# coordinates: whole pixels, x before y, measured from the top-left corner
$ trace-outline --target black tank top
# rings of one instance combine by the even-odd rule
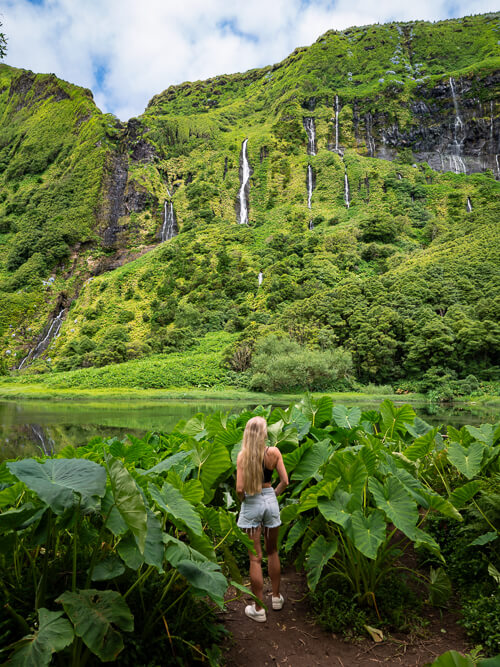
[[[272,479],[273,471],[273,469],[268,469],[265,464],[265,454],[264,452],[264,457],[262,465],[263,469],[263,483],[270,483]],[[266,453],[268,449],[268,447],[267,446],[266,449]]]

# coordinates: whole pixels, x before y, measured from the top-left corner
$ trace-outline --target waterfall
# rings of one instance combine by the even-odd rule
[[[467,212],[472,212],[472,205],[471,201],[469,197],[467,197],[467,205],[466,203]]]
[[[372,133],[372,117],[370,113],[367,113],[365,118],[366,122],[366,136],[368,153],[370,157],[375,157],[376,145]]]
[[[26,364],[40,356],[48,347],[52,340],[58,337],[66,309],[62,307],[57,316],[53,318],[44,337],[38,343],[35,348],[31,349],[26,357],[23,359],[18,367],[19,371]]]
[[[263,273],[261,270],[258,275],[258,285],[260,286],[262,284],[263,280]]]
[[[397,173],[397,176],[398,180],[402,180],[402,175],[399,173]]]
[[[339,106],[338,95],[335,95],[335,151],[337,151],[338,153],[339,147],[338,141],[339,133],[338,121],[339,117]]]
[[[308,143],[307,152],[309,155],[316,156],[316,147],[315,126],[315,122],[313,117],[303,117],[303,125],[308,137]]]
[[[164,217],[162,227],[160,233],[160,237],[162,242],[166,241],[172,238],[176,235],[178,231],[174,209],[173,202],[169,202],[165,201],[164,206]]]
[[[308,224],[308,228],[309,230],[313,230],[314,228],[314,224],[312,219],[311,219]]]
[[[172,193],[169,188],[167,184],[166,187],[167,193],[170,198],[172,198]]]
[[[347,171],[346,169],[344,176],[344,199],[346,207],[349,209],[350,205],[350,192]]]
[[[497,177],[500,178],[500,168],[499,155],[497,154],[496,153],[495,158],[497,169]]]
[[[456,94],[454,80],[450,76],[449,81],[452,97],[455,113],[455,117],[453,135],[453,144],[452,149],[453,153],[449,157],[451,170],[455,173],[466,173],[466,166],[461,156],[463,143],[465,138],[464,125],[459,113],[459,108]]]
[[[239,223],[242,224],[248,224],[248,206],[247,202],[250,176],[251,173],[247,155],[247,147],[248,137],[243,141],[240,156],[240,184],[241,182],[239,193],[240,214]]]
[[[313,173],[311,165],[309,164],[307,168],[307,181],[308,203],[308,208],[311,209],[312,196],[314,184],[313,186]]]

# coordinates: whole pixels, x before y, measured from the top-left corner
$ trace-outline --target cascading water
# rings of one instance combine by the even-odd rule
[[[316,147],[315,126],[315,122],[313,117],[303,117],[303,125],[308,137],[308,143],[307,152],[309,155],[316,156]]]
[[[335,98],[335,151],[338,152],[339,148],[338,137],[339,139],[339,104],[338,95],[336,95]]]
[[[263,280],[263,273],[261,270],[258,275],[258,285],[260,286],[262,284]]]
[[[346,169],[344,176],[344,199],[346,207],[349,209],[350,205],[350,193],[348,177]]]
[[[366,122],[366,141],[367,145],[368,153],[370,157],[375,157],[376,146],[375,143],[372,132],[372,118],[371,113],[367,113],[365,118]]]
[[[160,233],[160,237],[162,242],[166,241],[174,237],[178,232],[175,213],[174,211],[173,202],[169,202],[165,201],[164,206],[164,218],[162,226]]]
[[[313,230],[314,228],[314,224],[312,220],[313,219],[311,219],[308,224],[308,226],[309,230]]]
[[[23,366],[35,359],[47,349],[51,341],[59,335],[66,309],[62,307],[57,316],[53,318],[44,337],[36,346],[36,347],[29,351],[28,355],[23,359],[18,367],[19,371]]]
[[[467,197],[467,205],[466,203],[467,212],[472,212],[472,205],[471,201],[469,197]]]
[[[311,165],[308,165],[307,172],[307,181],[308,203],[308,208],[311,209],[312,200],[313,186],[313,173]]]
[[[459,108],[455,88],[455,83],[452,77],[450,77],[449,81],[452,97],[455,113],[455,119],[454,123],[452,153],[449,157],[451,170],[455,173],[466,173],[466,166],[461,156],[463,143],[465,138],[464,125],[459,113]]]
[[[247,155],[247,144],[248,140],[247,138],[243,141],[240,156],[240,188],[238,197],[239,197],[240,212],[239,223],[242,224],[248,224],[248,206],[247,201],[249,185],[249,181],[251,173]]]

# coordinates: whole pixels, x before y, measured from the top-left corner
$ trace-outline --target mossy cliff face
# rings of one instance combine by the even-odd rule
[[[208,332],[227,331],[235,341],[234,354],[270,333],[286,334],[312,349],[346,348],[353,356],[355,376],[364,381],[398,381],[437,374],[493,376],[500,335],[495,321],[498,268],[494,258],[498,241],[500,124],[498,104],[500,15],[486,15],[445,22],[377,25],[324,34],[312,47],[298,49],[279,65],[172,87],[152,99],[143,116],[123,124],[97,110],[88,92],[52,78],[0,67],[0,102],[4,110],[0,140],[3,169],[0,248],[3,288],[1,317],[3,358],[17,366],[30,348],[47,335],[50,319],[66,308],[60,335],[42,355],[60,370],[118,362],[147,354],[187,350]],[[240,225],[240,193],[245,138],[250,176],[244,200],[248,207],[248,225]],[[172,205],[179,235],[159,245]],[[45,368],[41,358],[27,368]]]

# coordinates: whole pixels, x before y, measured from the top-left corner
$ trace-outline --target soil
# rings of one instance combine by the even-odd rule
[[[384,637],[383,642],[377,643],[368,638],[354,643],[347,643],[340,637],[321,629],[314,621],[306,598],[307,584],[303,575],[288,567],[282,574],[281,591],[285,598],[285,605],[281,611],[273,611],[271,607],[271,589],[269,580],[265,580],[264,591],[268,609],[266,622],[258,623],[245,617],[244,606],[252,601],[243,596],[236,600],[229,601],[222,620],[232,636],[225,642],[224,649],[226,667],[262,667],[280,665],[287,667],[337,666],[342,667],[374,667],[377,663],[389,666],[420,667],[435,660],[437,656],[451,649],[464,653],[468,651],[466,637],[462,628],[456,624],[457,615],[451,612],[428,608],[425,612],[425,617],[429,622],[423,637],[395,633]],[[237,593],[234,589],[229,589],[228,599],[236,597]]]

